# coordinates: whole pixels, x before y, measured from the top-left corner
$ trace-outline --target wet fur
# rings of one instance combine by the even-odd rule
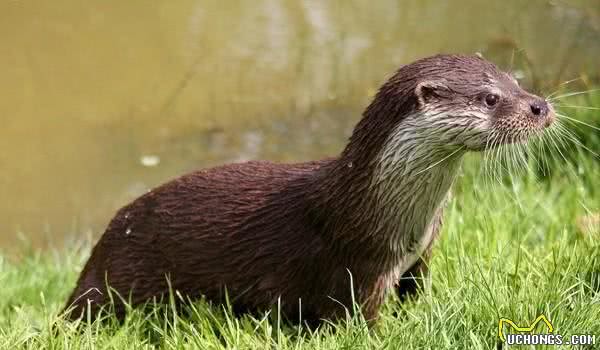
[[[375,320],[386,295],[395,286],[403,298],[418,289],[417,277],[427,272],[426,263],[440,228],[444,202],[467,149],[484,145],[494,124],[519,112],[507,105],[497,117],[490,117],[468,99],[478,99],[486,83],[510,78],[490,63],[477,57],[441,55],[424,59],[403,67],[384,84],[356,127],[348,144],[339,157],[299,164],[279,164],[259,161],[226,165],[185,175],[148,192],[118,212],[93,250],[67,303],[68,317],[78,318],[89,304],[93,316],[108,301],[107,284],[135,306],[166,294],[170,288],[192,299],[204,296],[211,302],[223,303],[227,294],[234,310],[242,312],[264,311],[279,303],[283,315],[293,322],[315,323],[322,319],[336,319],[352,309],[352,294],[367,319]],[[121,317],[124,313],[124,306],[117,298],[114,311]]]

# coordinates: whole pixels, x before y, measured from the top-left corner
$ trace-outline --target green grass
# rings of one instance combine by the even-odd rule
[[[551,175],[542,179],[527,174],[499,183],[482,176],[479,170],[480,158],[475,155],[468,158],[454,191],[455,195],[446,213],[444,228],[431,262],[431,284],[427,285],[420,297],[400,305],[391,298],[381,311],[381,319],[371,331],[359,317],[324,326],[316,332],[274,323],[268,319],[236,318],[221,309],[197,302],[179,315],[168,306],[151,307],[145,312],[133,309],[122,325],[111,319],[81,327],[63,321],[57,316],[89,252],[89,244],[58,251],[40,252],[24,248],[19,260],[0,255],[0,348],[61,349],[97,348],[238,349],[360,349],[364,348],[415,349],[492,349],[498,347],[498,318],[506,317],[525,327],[542,313],[552,321],[556,333],[566,335],[587,333],[596,334],[596,348],[600,348],[600,232],[590,233],[578,225],[578,220],[585,215],[600,212],[600,161],[586,152],[575,157],[575,165],[556,161]],[[587,146],[600,150],[599,145],[591,143]]]

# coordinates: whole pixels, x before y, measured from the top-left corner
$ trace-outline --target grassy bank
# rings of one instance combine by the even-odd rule
[[[182,314],[177,314],[168,307],[157,307],[145,315],[135,309],[121,326],[113,320],[79,328],[56,317],[89,252],[89,244],[43,253],[25,249],[19,259],[0,257],[0,349],[22,348],[43,349],[114,348],[264,349],[268,348],[301,349],[379,348],[486,349],[495,348],[498,343],[498,322],[500,318],[509,318],[519,325],[528,325],[540,314],[546,315],[555,328],[554,333],[565,335],[589,333],[596,334],[596,347],[600,349],[600,231],[588,224],[600,210],[600,162],[586,151],[574,157],[574,164],[556,162],[550,175],[542,179],[533,175],[536,171],[503,181],[484,176],[480,172],[481,156],[474,155],[468,158],[455,188],[455,196],[448,209],[441,239],[437,244],[431,265],[432,282],[418,299],[399,305],[392,299],[384,306],[378,326],[370,332],[359,318],[324,327],[315,333],[271,323],[268,319],[234,318],[227,313],[199,302]],[[598,150],[597,143],[589,146]]]

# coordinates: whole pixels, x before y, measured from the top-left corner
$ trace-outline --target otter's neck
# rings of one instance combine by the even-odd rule
[[[417,115],[407,117],[393,128],[387,130],[387,135],[363,135],[353,136],[349,144],[327,175],[328,188],[333,188],[334,192],[326,195],[329,218],[328,223],[329,233],[335,236],[338,242],[346,241],[350,244],[358,244],[374,252],[387,263],[398,264],[396,260],[407,255],[407,252],[419,249],[435,214],[447,195],[457,173],[464,153],[460,150],[439,143],[439,138],[427,129]]]
[[[375,160],[369,186],[372,198],[368,209],[371,213],[369,220],[371,225],[375,225],[373,234],[387,242],[390,251],[403,256],[410,250],[417,250],[417,254],[428,245],[432,237],[426,237],[429,233],[428,229],[438,209],[442,206],[459,169],[464,152],[437,144],[436,140],[418,136],[427,131],[411,127],[409,119],[391,133]]]

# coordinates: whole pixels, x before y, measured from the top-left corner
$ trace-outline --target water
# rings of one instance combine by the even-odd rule
[[[12,1],[0,1],[0,250],[14,249],[20,233],[36,246],[61,246],[67,237],[78,239],[87,234],[98,236],[117,209],[150,188],[185,172],[222,163],[252,159],[269,159],[277,161],[300,161],[338,154],[377,86],[399,65],[436,52],[478,52],[523,76],[526,84],[538,90],[550,90],[555,83],[585,74],[586,81],[598,81],[600,49],[600,1],[500,1],[496,2],[464,1],[288,1],[266,0],[248,2],[220,1],[103,1],[81,2],[58,0],[50,2]]]

